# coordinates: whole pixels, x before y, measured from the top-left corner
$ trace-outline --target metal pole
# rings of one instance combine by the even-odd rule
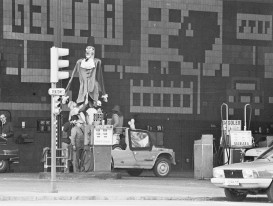
[[[52,94],[51,96],[51,192],[53,193],[57,193],[56,178],[56,122],[56,116],[53,112],[54,100],[53,101],[54,96]],[[51,88],[56,88],[56,83],[51,83]]]
[[[57,0],[54,5],[56,9],[55,10],[55,15],[54,15],[56,19],[55,24],[55,32],[54,30],[55,35],[54,46],[58,47],[62,47],[62,4],[61,0]]]
[[[57,125],[56,124],[57,119],[57,115],[53,114],[53,108],[52,108],[54,104],[53,95],[51,95],[51,191],[52,193],[56,193],[58,192],[56,182],[56,129],[58,129]],[[54,11],[54,16],[57,20],[55,24],[55,33],[54,46],[61,47],[62,45],[62,7],[61,0],[56,0],[58,1],[52,1],[55,3],[53,3],[56,9]],[[51,83],[51,88],[56,88],[58,84],[54,83]],[[61,131],[57,132],[60,133],[60,132]]]
[[[56,46],[60,48],[62,48],[62,2],[61,0],[57,0],[57,17],[56,34]],[[57,148],[61,148],[61,128],[62,118],[61,114],[60,114],[56,116],[57,124],[56,128],[57,132]],[[56,84],[56,87],[61,88],[62,86],[62,80],[58,80],[60,81]],[[57,156],[61,156],[61,151],[57,151]],[[58,164],[61,164],[61,159],[58,159]],[[61,168],[58,168],[58,172],[60,172],[59,169]]]
[[[250,104],[246,104],[244,108],[244,130],[245,132],[247,128],[246,127],[246,112],[247,106],[250,106]]]

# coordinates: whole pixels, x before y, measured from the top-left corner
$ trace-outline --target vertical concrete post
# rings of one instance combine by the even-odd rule
[[[56,178],[56,128],[57,130],[56,123],[56,117],[51,108],[51,192],[53,193],[57,193]],[[51,88],[56,88],[56,83],[51,83]],[[51,105],[53,105],[54,104],[53,95],[51,95]]]
[[[207,134],[202,136],[200,140],[195,140],[194,145],[194,178],[199,179],[203,179],[210,178],[212,177],[213,169],[213,135]]]

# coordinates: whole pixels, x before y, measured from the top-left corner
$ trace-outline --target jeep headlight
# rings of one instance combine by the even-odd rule
[[[258,175],[257,171],[249,169],[244,169],[243,171],[242,169],[243,178],[257,178],[258,176]]]
[[[225,178],[224,171],[223,169],[213,169],[213,177],[216,178]]]

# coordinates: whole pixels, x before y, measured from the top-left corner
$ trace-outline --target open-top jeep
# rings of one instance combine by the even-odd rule
[[[123,128],[123,133],[120,139],[120,144],[113,145],[111,153],[112,155],[112,169],[125,169],[129,175],[134,176],[138,176],[145,170],[153,170],[154,174],[159,177],[167,177],[171,170],[171,164],[175,164],[175,154],[173,150],[164,148],[155,147],[152,143],[150,135],[148,131],[136,129],[133,130],[129,128]]]

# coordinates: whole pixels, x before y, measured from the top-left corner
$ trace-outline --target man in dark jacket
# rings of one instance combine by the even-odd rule
[[[5,115],[3,114],[1,114],[0,117],[1,124],[0,127],[1,125],[0,129],[1,127],[0,133],[1,137],[5,138],[9,138],[14,136],[13,126],[11,122],[7,122],[7,119]]]
[[[85,129],[84,126],[84,122],[81,120],[77,120],[75,125],[71,130],[71,142],[73,150],[73,171],[76,172],[80,172],[81,163],[81,159],[84,149],[84,133]]]
[[[68,172],[70,171],[69,169],[71,164],[72,158],[73,155],[71,154],[73,153],[71,143],[71,131],[73,127],[74,127],[76,122],[79,118],[77,115],[73,115],[70,119],[71,120],[67,122],[63,125],[62,134],[62,142],[63,156],[67,157],[67,168],[64,169],[64,172]]]

